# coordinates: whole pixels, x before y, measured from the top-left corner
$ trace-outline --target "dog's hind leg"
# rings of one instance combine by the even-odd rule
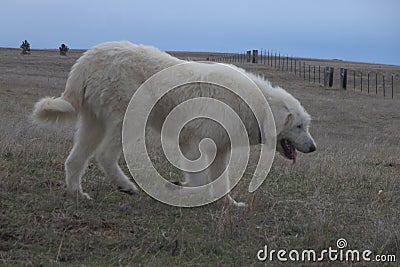
[[[116,184],[121,192],[130,194],[134,194],[138,191],[135,185],[123,172],[118,164],[118,161],[122,152],[121,129],[120,125],[117,126],[113,125],[113,127],[107,129],[104,138],[96,152],[96,159],[101,168],[114,184]]]
[[[90,158],[103,137],[103,130],[97,120],[88,114],[82,114],[79,119],[78,124],[77,131],[75,135],[73,147],[65,163],[66,179],[66,183],[68,192],[73,195],[79,195],[84,197],[90,199],[89,195],[83,192],[81,185],[81,178]]]

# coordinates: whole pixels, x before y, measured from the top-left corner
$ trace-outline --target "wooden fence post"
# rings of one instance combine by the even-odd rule
[[[347,89],[347,69],[343,68],[340,68],[340,89]]]
[[[282,70],[284,70],[285,64],[285,58],[282,54]]]
[[[251,52],[253,52],[252,56],[253,54],[252,63],[258,63],[258,50],[254,50]]]
[[[276,65],[276,52],[274,56],[272,52],[271,53],[271,59],[270,57],[271,63],[271,67],[274,67],[274,61],[275,63],[275,67]]]
[[[280,65],[281,57],[279,52],[278,59],[278,69],[280,69]]]
[[[250,51],[246,51],[246,62],[249,63],[251,62],[251,51],[249,50]]]
[[[333,85],[333,78],[334,68],[332,67],[325,67],[324,76],[324,84],[325,88],[327,86],[332,87]]]
[[[287,56],[287,66],[286,71],[289,71],[289,56]]]
[[[313,69],[313,81],[315,85],[316,77],[315,78],[316,75],[316,69],[314,64]]]
[[[385,75],[383,75],[383,96],[385,97],[386,96],[385,87]]]
[[[332,87],[333,85],[334,70],[334,69],[332,66],[330,69],[329,83],[329,87]]]
[[[264,60],[264,66],[266,62],[266,49],[264,49],[264,54],[263,52]]]
[[[329,67],[325,67],[324,72],[324,86],[326,87],[328,86],[329,72]]]
[[[391,85],[391,97],[393,100],[393,93],[394,89],[393,91],[394,85],[393,86],[394,80],[394,75],[392,74],[391,80],[392,78]]]
[[[271,66],[272,59],[272,50],[270,51],[269,49],[268,52],[268,64],[266,65]]]
[[[320,73],[321,75],[320,65],[318,68],[318,78],[319,84],[321,84],[321,80]]]
[[[290,72],[293,72],[293,59],[291,56],[290,60],[291,64],[290,62]]]
[[[301,62],[299,62],[299,77],[301,77],[301,71],[302,67]]]

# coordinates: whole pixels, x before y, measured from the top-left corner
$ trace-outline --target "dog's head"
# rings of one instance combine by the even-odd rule
[[[291,95],[282,89],[280,89],[279,98],[274,98],[271,104],[271,109],[274,116],[276,129],[277,139],[276,150],[284,157],[291,160],[296,161],[297,151],[305,153],[315,152],[316,148],[316,144],[309,131],[311,120],[310,116],[301,105],[300,102]]]

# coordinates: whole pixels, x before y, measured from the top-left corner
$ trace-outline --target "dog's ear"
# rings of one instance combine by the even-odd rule
[[[292,114],[285,110],[283,113],[274,115],[275,126],[276,136],[278,135],[286,128],[290,125],[293,119],[293,114]],[[265,138],[272,135],[271,131],[268,135],[267,133],[268,131],[265,127],[266,123],[262,123],[260,127],[259,138],[259,143],[264,144],[265,142]]]
[[[286,120],[284,124],[284,127],[286,127],[291,124],[293,118],[293,114],[289,113],[286,118]]]
[[[292,122],[293,116],[287,107],[285,105],[285,108],[283,112],[277,113],[273,115],[275,115],[274,117],[275,121],[276,133],[278,135],[280,133]]]

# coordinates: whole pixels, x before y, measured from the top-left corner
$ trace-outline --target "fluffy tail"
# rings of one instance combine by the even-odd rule
[[[55,98],[49,97],[45,97],[35,104],[33,112],[32,117],[35,122],[43,122],[51,124],[61,124],[72,121],[75,121],[77,114],[77,112],[73,105],[62,97]]]

